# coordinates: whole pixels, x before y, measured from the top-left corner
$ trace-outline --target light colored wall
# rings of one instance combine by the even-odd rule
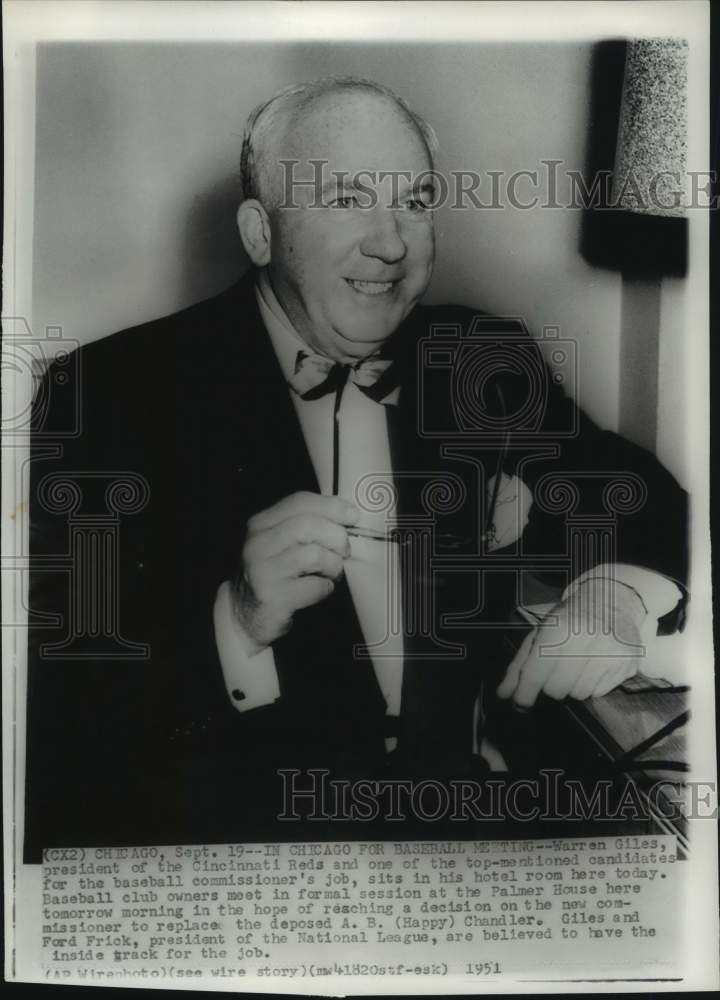
[[[397,90],[435,125],[441,144],[439,170],[531,170],[541,168],[540,159],[562,159],[569,169],[584,167],[588,108],[589,44],[431,45],[394,46],[359,44],[167,45],[163,44],[46,45],[38,51],[37,159],[34,268],[34,328],[61,324],[66,336],[85,341],[174,310],[227,287],[246,264],[233,221],[238,198],[237,163],[245,115],[258,102],[285,84],[326,74],[357,74],[380,80]],[[427,300],[462,302],[495,312],[523,316],[533,333],[551,324],[576,341],[580,373],[575,392],[582,406],[603,426],[617,428],[620,336],[620,279],[618,274],[589,267],[579,254],[580,212],[569,210],[444,210],[437,212],[438,263]]]
[[[689,383],[688,349],[691,338],[697,344],[697,314],[693,317],[689,308],[689,297],[686,293],[685,279],[667,278],[663,282],[661,294],[658,371],[658,418],[656,452],[659,458],[680,482],[687,487],[690,477],[691,450],[695,445],[689,439],[688,409],[697,399],[696,394],[703,392],[704,387]]]

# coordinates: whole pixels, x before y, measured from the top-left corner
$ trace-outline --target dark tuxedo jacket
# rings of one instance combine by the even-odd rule
[[[505,434],[508,416],[521,414],[529,396],[527,363],[513,364],[522,333],[516,322],[482,317],[463,307],[417,307],[387,345],[401,376],[400,406],[386,408],[401,522],[435,526],[425,564],[401,546],[404,567],[414,589],[405,593],[406,616],[427,600],[428,622],[406,621],[406,659],[399,751],[391,765],[384,751],[385,707],[370,660],[353,654],[363,641],[349,592],[342,581],[328,601],[297,613],[292,630],[273,647],[282,696],[273,705],[239,713],[226,694],[214,639],[211,611],[218,586],[235,572],[248,516],[299,490],[319,490],[296,414],[257,308],[250,275],[226,292],[177,314],[90,344],[79,351],[70,375],[75,391],[58,393],[50,370],[35,413],[30,493],[32,558],[28,712],[27,857],[46,845],[247,840],[271,835],[279,800],[277,768],[327,768],[336,776],[378,775],[399,764],[415,774],[464,773],[471,758],[473,704],[482,691],[488,702],[512,654],[502,627],[520,598],[518,562],[561,587],[573,576],[568,557],[568,516],[602,516],[609,474],[642,480],[647,496],[614,518],[613,543],[616,559],[645,566],[682,581],[686,573],[685,496],[653,456],[592,424],[557,387],[540,363],[538,420]],[[486,512],[486,488],[502,454],[503,468],[551,498],[534,505],[522,539],[489,553],[478,538]],[[472,372],[474,349],[494,362],[478,396],[451,381],[458,359]],[[553,476],[570,476],[579,491],[574,509],[553,502]],[[78,435],[59,437],[78,405]],[[441,353],[430,357],[425,346],[434,337]],[[442,488],[465,495],[443,503]],[[473,412],[491,416],[472,426]]]

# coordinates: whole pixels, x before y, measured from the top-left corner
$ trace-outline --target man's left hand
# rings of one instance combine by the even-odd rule
[[[644,651],[639,630],[647,612],[640,597],[633,588],[607,578],[596,578],[584,582],[573,595],[558,603],[542,623],[527,636],[510,665],[497,693],[501,699],[512,698],[517,706],[527,708],[532,706],[541,692],[557,700],[568,696],[578,699],[602,696],[637,673]]]

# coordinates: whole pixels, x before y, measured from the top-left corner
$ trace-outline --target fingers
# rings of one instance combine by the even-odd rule
[[[287,585],[286,590],[290,605],[295,610],[300,610],[325,600],[334,591],[334,584],[332,580],[319,576],[306,576],[290,581]]]
[[[293,578],[310,575],[318,575],[334,581],[341,576],[343,571],[343,558],[336,553],[315,543],[296,545],[282,553],[274,560],[275,564],[283,570],[286,577]]]
[[[570,695],[576,684],[587,675],[591,682],[590,693],[600,677],[609,669],[614,669],[616,661],[597,655],[594,638],[590,636],[576,636],[561,648],[559,655],[555,655],[553,650],[540,650],[540,654],[551,661],[551,667],[542,689],[547,696],[559,701]]]
[[[343,499],[306,492],[290,495],[249,520],[241,560],[241,571],[236,588],[236,613],[250,636],[261,645],[269,645],[289,629],[295,612],[327,598],[334,589],[334,582],[343,573],[343,561],[351,555],[346,527],[359,520],[359,510]]]
[[[528,635],[507,670],[506,676],[496,692],[500,698],[512,698],[516,705],[527,709],[534,705],[540,693],[559,700],[568,696],[579,699],[604,695],[637,671],[637,659],[622,652],[616,640],[600,634],[576,634],[569,638],[567,632],[559,626],[540,626]],[[564,642],[557,641],[562,634],[565,638]]]
[[[602,697],[635,673],[637,669],[637,662],[634,658],[623,656],[606,657],[596,656],[586,661],[584,668],[569,692],[571,697],[578,700],[583,700],[589,697]]]
[[[332,580],[338,579],[343,571],[343,559],[335,553],[314,543],[293,546],[272,558],[247,565],[244,574],[251,591],[257,601],[277,603],[279,596],[279,588],[289,581],[306,576],[313,575]]]
[[[628,662],[622,664],[614,673],[607,676],[600,681],[592,693],[592,697],[600,697],[608,693],[620,684],[636,674],[638,669],[638,660],[632,659]]]
[[[583,640],[582,646],[575,651],[584,657],[582,662],[569,655],[571,651],[567,644],[563,642],[563,656],[558,656],[555,651],[558,637],[568,634],[562,623],[550,625],[541,625],[528,636],[512,664],[498,694],[502,697],[512,697],[516,705],[525,708],[532,707],[541,691],[555,698],[565,697],[577,678],[579,670],[585,658],[585,645],[588,640]],[[525,651],[524,658],[520,656]]]
[[[571,698],[578,700],[583,700],[594,695],[596,690],[600,688],[602,693],[606,693],[620,681],[620,673],[617,664],[606,660],[603,662],[591,659],[583,663],[583,668],[572,684],[568,693]]]
[[[513,696],[515,703],[519,706],[526,708],[533,706],[539,694],[545,687],[551,675],[558,665],[557,660],[551,656],[541,656],[538,652],[539,642],[536,642],[526,662],[521,670],[517,686]]]
[[[496,692],[499,698],[506,699],[512,697],[516,690],[521,674],[523,668],[527,660],[535,640],[538,634],[538,629],[533,629],[525,638],[518,650],[514,658],[508,667],[505,677],[499,686]]]
[[[588,673],[581,677],[570,693],[572,698],[579,700],[583,700],[589,697],[601,697],[610,691],[624,680],[624,673],[622,668],[617,667],[606,670],[598,677],[597,673],[592,675]]]
[[[244,550],[244,561],[250,562],[271,558],[298,544],[318,544],[344,558],[350,556],[350,546],[346,528],[334,521],[316,514],[300,514],[289,518],[276,524],[271,527],[249,535]]]
[[[344,525],[356,524],[361,513],[353,504],[339,497],[322,495],[309,492],[298,492],[283,499],[271,507],[250,518],[248,522],[248,532],[252,534],[266,530],[299,515],[314,515]]]
[[[608,601],[604,590],[590,589],[582,592],[579,598],[560,603],[554,610],[553,622],[549,616],[539,628],[538,635],[524,662],[512,664],[512,676],[504,687],[506,691],[515,685],[511,695],[519,706],[528,707],[534,704],[540,692],[558,700],[569,696],[578,699],[603,696],[628,677],[637,672],[638,662],[635,647],[640,646],[640,634],[637,626]]]

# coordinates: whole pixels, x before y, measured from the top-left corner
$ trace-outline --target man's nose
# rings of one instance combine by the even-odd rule
[[[387,263],[394,263],[404,258],[407,252],[407,246],[401,235],[399,222],[395,212],[392,209],[377,205],[367,211],[364,233],[360,243],[360,249],[364,256],[376,257]]]

